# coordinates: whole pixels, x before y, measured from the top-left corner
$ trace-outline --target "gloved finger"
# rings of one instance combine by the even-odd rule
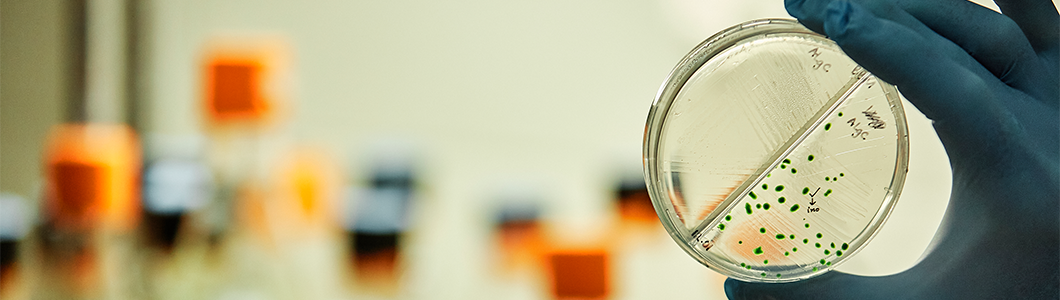
[[[907,27],[941,49],[943,54],[980,76],[991,74],[1013,87],[1029,94],[1036,99],[1054,99],[1060,86],[1055,84],[1056,69],[1040,61],[1020,27],[1008,17],[966,0],[923,1],[853,0],[879,18],[890,20]],[[790,0],[785,2],[789,12],[810,28],[817,27],[823,28],[825,7],[836,0]]]
[[[824,30],[824,23],[826,15],[825,10],[831,3],[842,0],[785,0],[785,8],[789,14],[799,20],[799,22],[811,30],[821,34],[826,34]],[[857,2],[878,17],[893,21],[908,27],[923,36],[927,37],[934,33],[932,30],[923,24],[913,16],[909,14],[890,0],[866,0]]]
[[[1019,26],[1030,41],[1036,52],[1051,52],[1054,56],[1060,46],[1060,27],[1060,15],[1052,2],[1048,0],[994,0],[1004,15],[1008,16]]]
[[[904,298],[901,289],[893,289],[889,283],[896,275],[889,277],[865,277],[847,274],[836,271],[832,271],[813,278],[797,282],[785,283],[750,283],[728,278],[724,284],[726,296],[730,299],[864,299],[899,299]]]
[[[1040,83],[1037,89],[1027,89],[1023,87],[1017,87],[1027,92],[1033,97],[1046,102],[1054,107],[1060,106],[1060,87],[1056,83],[1060,77],[1060,29],[1060,15],[1052,2],[1047,0],[995,0],[1004,15],[1012,19],[1022,30],[1041,61],[1041,65],[1044,69],[1038,77]]]
[[[963,48],[937,33],[903,8],[891,0],[863,0],[857,2],[877,17],[892,21],[909,29],[917,34],[927,43],[945,57],[958,63],[979,76],[992,76],[992,73],[972,57]],[[792,16],[797,18],[799,22],[816,32],[827,35],[824,29],[827,6],[839,0],[785,0],[785,7]]]
[[[939,133],[944,142],[959,143],[946,145],[947,150],[964,148],[988,143],[1001,119],[997,114],[1001,111],[992,91],[1009,88],[992,76],[980,77],[947,57],[921,36],[906,27],[891,21],[878,18],[860,6],[846,2],[834,2],[826,8],[825,31],[849,56],[881,79],[897,86],[901,92],[929,118],[935,121],[936,128],[942,127]],[[953,136],[942,136],[945,131]]]
[[[901,3],[904,9],[938,34],[958,45],[995,76],[1008,85],[1025,92],[1037,99],[1052,99],[1054,103],[1060,100],[1054,99],[1057,92],[1056,75],[1049,76],[1050,67],[1042,62],[1022,30],[1013,20],[992,10],[964,0],[945,0],[943,1],[914,1]]]

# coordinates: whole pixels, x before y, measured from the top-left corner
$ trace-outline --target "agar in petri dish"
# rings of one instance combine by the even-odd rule
[[[807,29],[792,20],[768,19],[748,22],[724,30],[697,46],[678,64],[660,90],[649,114],[644,142],[645,175],[655,210],[667,231],[689,255],[715,271],[740,280],[762,282],[790,282],[812,277],[833,269],[867,243],[882,224],[898,198],[907,172],[908,144],[906,122],[897,89],[865,71],[842,52],[834,42]]]

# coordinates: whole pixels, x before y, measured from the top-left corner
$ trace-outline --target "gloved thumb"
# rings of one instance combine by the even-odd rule
[[[729,299],[892,299],[895,293],[883,287],[890,286],[885,282],[893,280],[893,276],[881,277],[867,277],[848,274],[836,271],[832,271],[810,279],[788,283],[750,283],[728,278],[725,283],[725,293]]]

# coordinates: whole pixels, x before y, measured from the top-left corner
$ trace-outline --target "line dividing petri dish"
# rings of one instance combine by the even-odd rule
[[[739,280],[761,282],[789,282],[809,278],[831,270],[858,251],[876,233],[895,204],[904,183],[908,161],[908,136],[905,117],[897,89],[860,68],[832,41],[801,26],[793,20],[767,19],[751,21],[723,30],[696,47],[676,66],[656,96],[648,117],[644,141],[645,177],[655,210],[668,233],[693,258],[717,272]]]

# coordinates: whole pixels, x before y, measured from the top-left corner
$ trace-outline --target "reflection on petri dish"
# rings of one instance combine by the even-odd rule
[[[688,254],[715,271],[745,281],[784,282],[806,279],[831,270],[862,247],[879,228],[896,201],[904,181],[908,156],[906,121],[896,89],[861,69],[833,42],[790,20],[769,19],[749,22],[726,29],[699,45],[680,62],[662,87],[649,114],[644,144],[645,175],[655,209],[668,232]]]

